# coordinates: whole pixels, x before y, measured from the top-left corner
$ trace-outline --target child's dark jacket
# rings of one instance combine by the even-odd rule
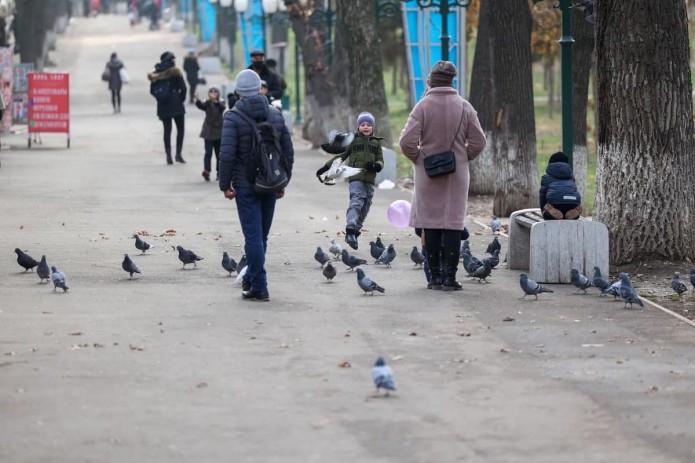
[[[353,176],[349,177],[350,182],[357,180],[371,184],[375,183],[377,173],[366,169],[367,162],[378,163],[382,169],[384,165],[381,143],[382,137],[370,136],[364,136],[361,132],[357,132],[352,142],[345,152],[331,158],[325,165],[330,167],[334,160],[339,158],[343,161],[347,160],[346,164],[351,167],[362,168],[363,171]]]
[[[569,164],[564,162],[554,162],[549,164],[546,170],[546,174],[542,176],[539,194],[540,209],[542,210],[546,204],[556,205],[577,205],[581,204],[581,196],[577,190],[576,183]]]
[[[220,140],[222,136],[223,115],[225,108],[224,102],[220,101],[215,102],[209,99],[203,102],[197,100],[195,104],[201,110],[205,111],[206,114],[203,125],[201,130],[200,137],[206,140]]]

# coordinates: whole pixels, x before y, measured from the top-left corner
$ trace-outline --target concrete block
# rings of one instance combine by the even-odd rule
[[[199,57],[198,61],[200,68],[200,72],[205,75],[214,74],[221,74],[221,61],[219,57],[209,57]]]
[[[377,174],[375,183],[378,185],[384,180],[389,180],[395,184],[397,183],[396,164],[396,152],[388,148],[382,148],[382,150],[384,161],[384,166],[381,172]]]
[[[186,34],[182,40],[182,44],[184,48],[195,48],[197,44],[197,38],[195,35],[191,34]]]
[[[170,22],[169,28],[170,32],[174,33],[178,33],[183,31],[185,27],[185,24],[183,20],[177,19]]]

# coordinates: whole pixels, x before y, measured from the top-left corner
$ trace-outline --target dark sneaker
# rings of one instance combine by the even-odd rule
[[[550,204],[546,204],[543,209],[552,217],[557,220],[561,220],[565,218],[564,214],[559,210]]]
[[[248,280],[242,280],[242,292],[247,292],[251,290],[251,282]]]
[[[186,162],[182,157],[181,155],[177,155],[175,158],[175,161],[179,163],[185,164]]]
[[[242,299],[250,301],[261,301],[266,302],[270,300],[268,290],[260,291],[254,291],[250,290],[242,292]]]
[[[358,249],[358,244],[356,236],[353,234],[347,234],[345,238],[346,243],[353,249],[356,250]]]

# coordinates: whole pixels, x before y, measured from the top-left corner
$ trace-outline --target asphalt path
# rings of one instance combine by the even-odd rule
[[[346,185],[324,186],[313,175],[326,158],[297,137],[295,172],[285,198],[278,202],[267,258],[271,302],[242,302],[240,286],[219,266],[223,250],[238,260],[244,247],[234,203],[225,199],[216,184],[202,179],[203,142],[198,137],[204,113],[187,104],[185,165],[166,166],[154,103],[145,77],[164,49],[183,57],[182,34],[146,31],[146,23],[131,29],[123,16],[102,16],[92,19],[76,18],[65,35],[59,36],[55,70],[71,74],[71,148],[65,149],[65,135],[46,134],[28,150],[22,133],[4,138],[0,159],[0,237],[0,461],[5,462],[572,462],[687,462],[695,460],[695,349],[693,328],[655,309],[629,310],[592,290],[581,296],[569,285],[550,286],[556,292],[522,300],[517,273],[500,266],[486,285],[461,276],[463,292],[427,291],[423,275],[406,257],[418,240],[409,229],[394,229],[385,215],[391,201],[411,198],[404,190],[378,190],[356,255],[368,259],[367,241],[379,235],[399,253],[391,268],[369,264],[362,268],[387,291],[366,297],[357,285],[355,274],[336,261],[339,276],[327,284],[313,255],[317,245],[327,250],[331,237],[341,239],[348,196]],[[108,92],[98,76],[113,49],[123,58],[133,80],[123,91],[123,113],[112,114]],[[55,292],[32,272],[22,273],[13,250],[17,247],[65,272],[70,290]],[[397,391],[388,398],[375,398],[369,370],[379,354],[393,367]],[[182,269],[174,247],[180,244],[204,257],[196,269]],[[473,253],[481,258],[491,236],[470,220]],[[127,252],[143,273],[132,279],[120,267]],[[131,235],[141,232],[155,248],[140,256]]]

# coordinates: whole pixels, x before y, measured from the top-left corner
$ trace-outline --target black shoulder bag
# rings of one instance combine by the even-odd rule
[[[464,106],[459,126],[451,143],[450,150],[443,152],[427,156],[424,159],[424,165],[425,171],[429,178],[433,178],[449,174],[454,173],[456,169],[455,155],[453,151],[453,147],[462,123],[465,113],[465,108]]]

